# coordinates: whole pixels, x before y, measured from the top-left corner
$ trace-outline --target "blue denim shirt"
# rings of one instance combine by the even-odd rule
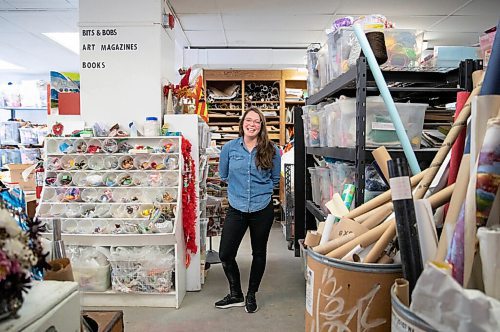
[[[243,138],[241,137],[230,141],[223,146],[220,156],[219,165],[219,174],[222,180],[228,183],[228,194],[229,204],[234,208],[243,212],[254,212],[264,209],[271,201],[274,186],[278,185],[280,181],[281,158],[279,150],[276,147],[276,153],[273,159],[273,165],[272,169],[266,170],[258,169],[255,164],[256,148],[249,152],[244,145]]]

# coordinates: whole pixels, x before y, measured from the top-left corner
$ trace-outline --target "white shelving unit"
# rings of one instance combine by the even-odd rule
[[[162,293],[131,292],[127,293],[111,289],[102,292],[86,291],[82,292],[82,306],[126,306],[179,307],[185,295],[186,288],[185,249],[182,222],[182,156],[180,152],[181,137],[93,137],[89,138],[47,137],[45,145],[45,182],[37,214],[40,219],[45,220],[49,231],[53,218],[61,219],[62,239],[66,245],[114,247],[169,246],[174,248],[173,286],[170,290]],[[116,143],[118,148],[127,142],[127,149],[115,151],[111,148],[94,153],[87,152],[90,145],[102,145],[106,142]],[[155,212],[161,215],[163,222],[152,223],[149,216]],[[83,143],[87,150],[77,151],[75,147]],[[151,147],[148,153],[141,152],[140,147]],[[46,233],[46,237],[51,238],[52,234]],[[90,162],[93,157],[94,163]]]
[[[199,116],[195,114],[178,114],[174,115],[166,114],[164,117],[164,123],[169,125],[169,131],[181,132],[184,137],[192,143],[191,156],[195,162],[196,181],[196,193],[198,193],[196,212],[197,217],[196,224],[196,243],[198,247],[198,252],[191,256],[191,261],[187,270],[186,291],[197,291],[201,290],[201,286],[203,279],[204,271],[201,270],[201,258],[200,253],[201,249],[200,242],[200,199],[203,194],[205,186],[200,176],[200,167],[203,166],[203,157],[205,150],[208,146],[210,141],[210,134],[206,122]]]

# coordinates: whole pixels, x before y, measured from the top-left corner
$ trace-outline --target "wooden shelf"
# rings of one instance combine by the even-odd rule
[[[224,111],[228,112],[237,111],[242,111],[242,109],[226,108],[208,108],[209,113],[211,111]]]
[[[207,89],[211,87],[223,87],[233,84],[240,86],[241,100],[226,100],[212,101],[208,103],[209,119],[209,126],[229,127],[238,125],[235,115],[224,115],[228,112],[236,113],[242,113],[251,106],[255,106],[260,107],[262,112],[276,112],[276,115],[272,115],[266,116],[266,125],[270,126],[274,126],[279,129],[269,133],[280,137],[272,140],[282,145],[286,144],[286,131],[290,129],[294,124],[285,122],[284,112],[286,107],[291,108],[295,105],[304,105],[305,101],[295,99],[285,93],[285,88],[303,89],[307,89],[306,76],[305,72],[293,70],[204,70],[205,85]],[[261,100],[260,96],[249,93],[246,83],[251,82],[258,82],[262,84],[271,84],[278,81],[279,97],[275,100],[270,100],[266,98]],[[223,145],[227,139],[213,139]],[[231,132],[217,130],[216,132],[222,134]],[[231,105],[236,108],[222,108],[222,107]],[[250,100],[249,95],[256,99]]]
[[[239,118],[242,116],[240,115],[219,115],[209,114],[209,118]]]
[[[242,103],[242,100],[231,101],[227,100],[223,100],[219,101],[212,101],[208,103],[211,104],[215,104],[220,103],[218,104],[234,103]]]
[[[245,103],[264,104],[278,104],[281,102],[278,100],[276,101],[245,101]]]
[[[231,126],[235,125],[233,126],[239,125],[239,122],[217,122],[215,123],[210,123],[207,125],[212,126]]]

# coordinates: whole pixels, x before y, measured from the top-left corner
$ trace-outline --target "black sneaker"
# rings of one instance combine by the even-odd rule
[[[256,302],[255,293],[248,293],[246,298],[245,301],[245,311],[248,313],[254,313],[258,311],[258,307]]]
[[[224,309],[234,307],[241,307],[245,305],[244,297],[243,295],[237,296],[233,296],[229,294],[221,300],[215,302],[215,307]]]

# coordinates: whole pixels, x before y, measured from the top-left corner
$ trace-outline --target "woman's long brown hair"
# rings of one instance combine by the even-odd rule
[[[258,114],[260,118],[261,123],[261,127],[257,138],[258,138],[256,157],[256,166],[259,168],[268,170],[273,168],[273,158],[276,152],[274,145],[270,140],[268,136],[266,125],[265,117],[259,109],[255,107],[249,107],[244,113],[240,121],[239,126],[239,133],[240,137],[244,136],[243,124],[246,117],[249,112],[254,112]]]

